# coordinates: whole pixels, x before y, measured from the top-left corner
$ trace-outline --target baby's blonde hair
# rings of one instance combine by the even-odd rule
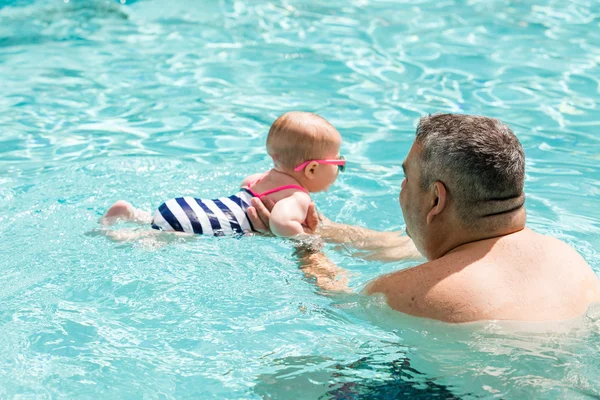
[[[325,119],[315,114],[306,112],[287,112],[279,117],[272,125],[269,131],[267,139],[267,152],[273,159],[276,166],[287,168],[294,168],[307,160],[323,158],[327,152],[340,136],[339,132]]]

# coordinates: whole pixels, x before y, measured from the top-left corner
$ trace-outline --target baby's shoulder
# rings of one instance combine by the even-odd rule
[[[240,187],[247,187],[261,179],[269,172],[263,172],[261,173],[257,173],[247,176],[241,183]]]
[[[275,203],[275,204],[279,203],[287,205],[284,207],[297,207],[304,210],[307,209],[312,200],[310,196],[307,192],[297,189],[288,189],[281,192],[277,193],[271,198]]]
[[[290,196],[290,197],[294,197],[297,201],[302,202],[306,202],[310,203],[312,200],[309,193],[305,191],[297,189]]]

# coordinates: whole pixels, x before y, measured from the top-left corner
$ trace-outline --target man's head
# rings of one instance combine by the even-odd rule
[[[406,221],[408,232],[422,252],[436,253],[435,249],[426,250],[444,239],[436,236],[436,232],[454,232],[456,236],[481,237],[500,231],[513,230],[515,223],[515,212],[523,211],[524,197],[523,191],[525,162],[522,146],[512,131],[498,120],[486,117],[456,114],[440,114],[422,118],[417,128],[416,139],[404,164],[406,177],[402,185],[401,204]]]
[[[338,174],[338,166],[330,164],[322,164],[314,161],[310,162],[299,171],[294,171],[297,167],[310,160],[332,160],[338,158],[342,140],[341,135],[330,123],[323,118],[315,114],[306,112],[288,112],[279,117],[271,126],[267,139],[267,152],[273,159],[276,168],[295,176],[302,181],[312,193],[327,189],[335,180]]]

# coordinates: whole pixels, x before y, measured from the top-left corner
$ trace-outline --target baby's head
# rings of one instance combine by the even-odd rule
[[[325,190],[336,180],[340,168],[332,161],[341,159],[339,152],[342,141],[341,135],[330,123],[323,118],[315,114],[306,112],[288,112],[279,117],[271,126],[267,139],[267,152],[273,159],[276,168],[295,177],[312,192],[317,192]],[[339,160],[336,164],[343,164]],[[324,162],[326,159],[329,163]]]

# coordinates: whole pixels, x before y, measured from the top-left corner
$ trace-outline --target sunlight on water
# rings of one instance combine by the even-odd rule
[[[331,219],[383,230],[403,229],[397,198],[401,177],[400,165],[411,144],[418,117],[435,112],[462,112],[499,117],[511,126],[523,144],[528,158],[526,188],[530,227],[571,243],[600,273],[600,151],[598,109],[600,98],[600,3],[590,0],[528,2],[502,0],[480,1],[308,1],[167,1],[0,0],[0,233],[3,244],[0,272],[0,397],[55,398],[432,398],[599,398],[600,316],[596,309],[581,319],[548,326],[491,323],[456,327],[400,316],[382,307],[378,298],[322,295],[298,270],[291,243],[273,238],[199,238],[162,243],[150,240],[120,245],[96,234],[98,219],[113,201],[123,198],[150,212],[168,198],[186,195],[208,198],[234,193],[244,176],[271,167],[263,145],[270,123],[283,112],[298,109],[320,113],[341,131],[349,169],[327,193],[314,196],[319,208]],[[415,263],[382,264],[353,258],[350,249],[327,248],[328,256],[351,272],[351,286],[357,291],[374,277]]]

